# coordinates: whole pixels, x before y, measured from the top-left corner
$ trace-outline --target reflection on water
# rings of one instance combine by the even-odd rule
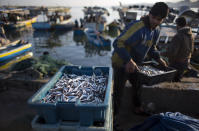
[[[94,66],[110,66],[111,64],[111,47],[97,47],[87,42],[86,36],[84,35],[77,36],[73,35],[73,31],[36,31],[31,28],[26,28],[26,29],[18,31],[7,31],[6,34],[8,38],[12,41],[16,40],[17,39],[22,39],[31,43],[32,43],[32,51],[34,55],[34,57],[38,57],[42,55],[44,51],[48,51],[51,56],[52,57],[59,60],[64,60],[75,65]],[[110,39],[113,40],[113,38]]]
[[[86,38],[84,35],[80,36],[75,36],[73,35],[73,31],[37,31],[33,30],[30,25],[30,27],[26,28],[22,28],[19,30],[14,30],[8,31],[6,32],[7,38],[13,41],[17,39],[21,39],[29,42],[32,43],[32,49],[33,55],[34,57],[38,57],[42,55],[44,51],[48,51],[51,57],[52,57],[58,60],[64,60],[75,65],[94,66],[110,66],[111,64],[111,47],[97,47],[87,42]],[[78,19],[83,17],[83,15],[82,8],[72,8],[71,11],[72,16],[72,20]],[[108,33],[108,37],[112,42],[117,35],[117,33]],[[118,12],[111,12],[111,10],[108,11],[115,14],[111,16],[113,17],[108,18],[108,21],[112,21],[114,19],[118,16]]]
[[[101,56],[105,56],[109,54],[108,53],[111,49],[111,47],[110,46],[100,47],[96,47],[96,46],[92,44],[87,41],[86,41],[84,46],[86,55],[86,57],[91,57],[97,55]]]
[[[5,30],[6,35],[8,39],[12,41],[16,40],[20,38],[21,39],[23,39],[31,35],[33,31],[31,26],[26,26],[28,27],[24,27],[16,30],[16,29],[9,30]]]
[[[76,44],[77,46],[82,45],[84,45],[86,41],[86,35],[84,33],[80,34],[75,34],[73,31],[73,41],[77,43]]]
[[[35,45],[36,47],[47,48],[53,48],[57,46],[61,46],[61,39],[60,41],[59,36],[65,33],[66,32],[59,32],[53,31],[55,32],[43,31],[39,31],[35,30],[33,34],[33,38],[34,37],[36,41],[35,40]]]
[[[85,49],[85,57],[91,57],[96,55],[103,56],[107,55],[108,51],[111,51],[111,46],[99,47],[96,46],[91,43],[90,44],[85,34],[73,34],[73,39],[76,43],[77,46],[82,45]]]

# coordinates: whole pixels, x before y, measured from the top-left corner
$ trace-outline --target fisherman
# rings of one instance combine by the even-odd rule
[[[142,63],[144,59],[147,54],[156,60],[159,64],[163,66],[167,66],[166,62],[161,58],[159,52],[156,48],[156,45],[159,34],[159,26],[167,16],[169,11],[168,5],[166,3],[162,2],[158,2],[154,4],[154,5],[151,9],[148,15],[137,21],[132,21],[116,39],[113,44],[114,50],[112,56],[112,65],[114,73],[114,87],[113,91],[114,107],[114,116],[118,115],[120,104],[120,100],[122,96],[121,94],[122,94],[126,81],[129,80],[135,90],[132,95],[133,97],[133,101],[135,106],[134,111],[134,113],[139,114],[143,114],[145,113],[142,107],[141,106],[141,102],[139,98],[139,90],[141,86],[139,81],[137,77],[137,71],[139,71],[138,65],[136,64]],[[115,121],[114,124],[115,126]]]
[[[165,56],[168,58],[169,66],[175,68],[177,71],[177,73],[173,81],[175,82],[179,82],[183,76],[184,73],[189,70],[190,71],[189,67],[190,61],[194,48],[194,40],[191,28],[188,26],[187,25],[186,19],[184,17],[180,17],[176,19],[177,31],[177,33],[173,38],[171,42],[168,46],[166,52],[165,52],[161,54]]]
[[[55,15],[56,14],[52,14],[50,18],[50,21],[54,22],[55,23],[56,23],[56,19],[57,19]]]
[[[81,17],[80,19],[80,28],[83,28],[84,24],[84,21]]]
[[[55,23],[60,23],[60,18],[58,12],[55,12],[55,17],[54,15],[55,19]]]
[[[79,28],[78,20],[76,18],[75,23],[75,28]]]

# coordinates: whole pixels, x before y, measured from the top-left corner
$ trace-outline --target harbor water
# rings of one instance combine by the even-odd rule
[[[14,30],[8,31],[6,32],[7,38],[13,41],[17,39],[21,39],[29,42],[32,43],[32,50],[34,57],[38,57],[42,55],[44,51],[48,51],[51,57],[52,57],[58,60],[63,60],[70,63],[74,65],[93,66],[110,66],[111,64],[111,57],[112,47],[97,47],[87,42],[85,36],[77,36],[73,35],[73,30],[67,31],[37,31],[30,27],[18,30]],[[83,7],[71,7],[71,9],[72,21],[79,20],[79,19],[84,17],[83,10],[82,12]],[[108,9],[110,14],[107,18],[107,24],[111,22],[115,19],[119,18],[118,12],[117,11],[113,11],[112,8],[106,8]],[[113,42],[116,36],[109,36],[108,33],[105,33],[106,38],[111,40]],[[41,15],[38,19],[42,19]]]

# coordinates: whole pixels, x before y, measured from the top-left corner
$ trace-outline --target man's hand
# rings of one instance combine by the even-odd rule
[[[166,60],[165,62],[161,57],[158,62],[159,64],[165,67],[168,67],[167,62],[166,64]]]
[[[133,73],[135,71],[139,71],[139,69],[136,63],[131,59],[130,60],[125,66],[125,69],[127,73]]]

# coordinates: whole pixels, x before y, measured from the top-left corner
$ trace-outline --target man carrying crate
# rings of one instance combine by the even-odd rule
[[[135,89],[135,90],[132,95],[135,107],[134,112],[138,114],[143,114],[144,112],[143,108],[141,107],[141,103],[139,99],[139,89],[141,85],[139,83],[136,76],[136,72],[139,71],[137,64],[142,63],[144,59],[147,54],[153,58],[160,64],[164,66],[167,66],[166,62],[162,59],[160,58],[159,51],[157,51],[156,47],[157,39],[159,35],[159,26],[167,16],[169,11],[169,9],[166,3],[162,2],[158,2],[154,4],[154,5],[151,9],[148,15],[141,18],[141,20],[134,21],[130,22],[121,34],[121,35],[117,37],[113,44],[114,50],[112,56],[112,65],[114,73],[114,87],[113,91],[114,107],[114,115],[117,115],[119,111],[118,110],[120,106],[120,100],[123,89],[127,80],[129,80]]]

